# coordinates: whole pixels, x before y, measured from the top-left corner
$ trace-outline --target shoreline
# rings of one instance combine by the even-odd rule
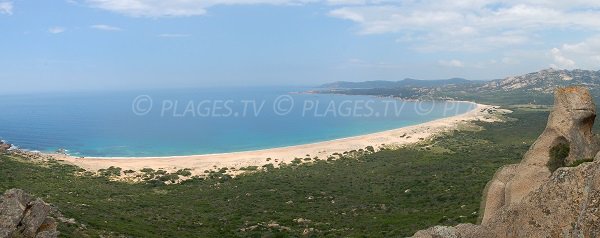
[[[430,139],[444,132],[451,131],[466,123],[476,121],[500,121],[489,109],[498,110],[497,106],[487,105],[474,103],[475,108],[468,112],[415,125],[379,132],[313,143],[241,152],[180,156],[134,157],[89,157],[83,158],[72,156],[55,154],[51,155],[56,159],[94,172],[113,166],[126,170],[138,171],[145,168],[159,169],[172,172],[182,169],[190,169],[193,176],[202,176],[208,171],[223,168],[235,168],[233,174],[243,173],[239,169],[244,167],[255,166],[259,167],[270,164],[277,168],[281,163],[289,164],[297,158],[303,159],[309,157],[323,160],[333,155],[355,150],[364,150],[368,147],[372,147],[376,152],[383,148],[395,148],[406,145],[413,144]]]
[[[384,133],[404,128],[414,127],[436,121],[464,115],[470,113],[479,108],[479,106],[491,107],[495,107],[495,106],[480,104],[468,101],[451,101],[454,102],[469,103],[473,104],[475,108],[464,113],[448,117],[441,118],[421,123],[391,129],[377,132],[372,132],[364,134],[332,139],[322,141],[312,142],[294,145],[282,146],[260,149],[229,152],[213,153],[204,154],[182,155],[150,156],[143,156],[139,157],[135,156],[73,156],[69,155],[69,157],[99,160],[105,159],[110,160],[125,160],[148,159],[175,159],[179,158],[218,156],[246,154],[248,153],[268,151],[278,149],[289,149],[300,146],[308,146],[331,142],[337,142],[335,141],[356,139],[360,137]],[[403,99],[401,100],[412,101],[409,99]],[[49,155],[54,153],[45,153]],[[304,159],[304,156],[299,157]],[[363,147],[358,149],[364,149]]]

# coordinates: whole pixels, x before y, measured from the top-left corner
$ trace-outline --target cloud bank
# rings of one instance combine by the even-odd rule
[[[591,65],[600,62],[600,51],[596,47],[597,37],[579,42],[552,42],[545,34],[549,32],[566,34],[577,32],[592,35],[600,34],[600,1],[590,0],[557,1],[553,0],[378,0],[168,0],[80,0],[89,6],[133,17],[148,17],[152,18],[171,17],[186,17],[204,15],[212,7],[220,5],[242,5],[263,4],[285,6],[314,5],[324,6],[326,16],[353,23],[353,29],[356,34],[366,36],[387,34],[395,36],[399,44],[407,45],[410,49],[420,52],[472,52],[470,53],[513,51],[519,48],[526,50],[544,45],[545,49],[538,49],[536,54],[541,55],[549,62],[548,66],[565,67],[575,67]],[[437,61],[442,65],[460,67],[454,61]],[[501,54],[495,61],[506,62]],[[10,13],[12,10],[3,10],[0,6],[0,12]]]
[[[7,15],[12,15],[13,13],[13,3],[8,1],[6,2],[0,2],[0,14]]]

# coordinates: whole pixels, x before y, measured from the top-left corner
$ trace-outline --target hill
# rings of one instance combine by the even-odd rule
[[[461,78],[442,79],[436,80],[423,80],[407,78],[399,81],[381,81],[383,80],[376,81],[354,82],[340,81],[321,85],[320,88],[337,89],[362,89],[385,88],[392,88],[415,87],[436,87],[452,85],[459,85],[472,84],[476,82],[469,80]]]
[[[553,101],[553,93],[557,87],[576,86],[584,86],[590,90],[593,95],[600,95],[600,71],[574,69],[576,70],[568,70],[545,69],[540,71],[489,81],[474,81],[463,79],[433,80],[429,82],[425,80],[412,80],[408,79],[396,82],[382,81],[374,81],[358,83],[341,82],[323,85],[327,88],[319,92],[353,95],[367,95],[402,98],[407,99],[418,99],[422,98],[444,100],[461,100],[474,101],[485,104],[504,105],[536,104],[551,105]]]
[[[548,93],[552,93],[558,87],[562,87],[576,85],[583,85],[596,90],[600,85],[600,71],[584,70],[579,69],[571,70],[566,70],[546,69],[540,71],[518,76],[512,76],[504,79],[494,80],[488,83],[484,86],[479,88],[486,90],[497,90],[512,91],[517,90],[534,91]]]

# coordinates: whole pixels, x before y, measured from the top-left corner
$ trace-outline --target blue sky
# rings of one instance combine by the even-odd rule
[[[580,68],[597,70],[600,60],[600,1],[590,0],[560,1],[530,0],[435,0],[168,0],[51,0],[43,1],[21,0],[0,0],[0,83],[0,93],[67,90],[97,90],[264,85],[315,85],[331,81],[398,80],[405,78],[434,79],[456,77],[472,79],[494,79],[549,68]]]

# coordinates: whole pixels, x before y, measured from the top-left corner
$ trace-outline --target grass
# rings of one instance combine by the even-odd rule
[[[61,224],[59,228],[65,237],[250,237],[377,237],[410,236],[417,230],[440,224],[452,225],[464,222],[476,222],[482,190],[497,168],[503,165],[517,162],[543,129],[548,112],[516,110],[511,116],[519,120],[498,124],[481,124],[483,131],[454,132],[437,140],[425,148],[417,146],[395,150],[387,150],[362,156],[331,161],[319,160],[311,164],[301,163],[232,178],[215,171],[208,179],[193,179],[178,185],[146,184],[129,184],[109,181],[106,177],[75,176],[76,167],[54,163],[43,167],[5,156],[0,157],[0,189],[21,188],[59,207],[64,215],[86,225],[85,230],[77,225]],[[117,168],[105,170],[109,174]],[[148,169],[148,173],[161,173]]]

